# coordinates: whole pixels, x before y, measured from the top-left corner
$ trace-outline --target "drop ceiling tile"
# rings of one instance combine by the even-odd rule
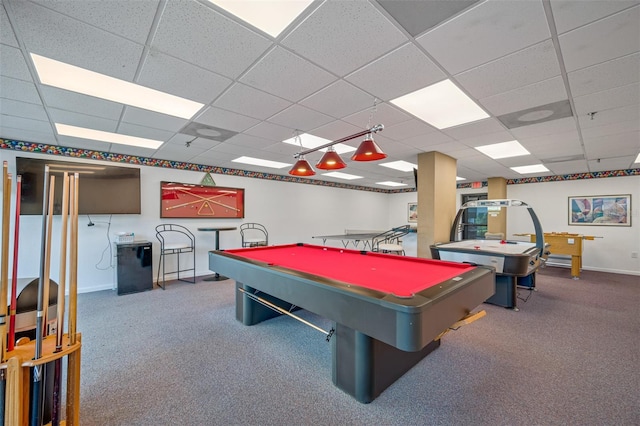
[[[32,78],[26,62],[25,61],[21,50],[4,44],[0,44],[0,68],[0,75],[25,81],[32,81]]]
[[[173,136],[174,132],[167,131],[133,124],[129,123],[122,123],[118,126],[117,133],[129,135],[137,137],[146,138],[161,141],[167,141]]]
[[[213,106],[218,107],[259,119],[263,120],[281,111],[292,104],[282,99],[242,84],[236,83],[227,91],[215,101]]]
[[[587,154],[587,159],[591,160],[601,158],[606,158],[636,155],[640,152],[640,132],[636,132],[622,133],[605,137],[585,138],[584,141],[585,150]],[[615,151],[611,151],[611,146],[615,144],[616,148]]]
[[[573,131],[577,129],[574,116],[561,119],[516,128],[510,130],[510,133],[514,135],[517,140],[538,137],[558,133]]]
[[[176,161],[187,161],[202,154],[207,151],[211,147],[197,147],[192,145],[188,147],[183,145],[179,146],[168,144],[164,144],[162,147],[152,154],[152,158],[159,158]]]
[[[349,73],[407,41],[407,37],[376,9],[369,2],[351,1],[332,1],[324,3],[319,7],[299,26],[290,33],[281,43],[303,57],[307,58],[341,77]]]
[[[445,79],[446,75],[423,53],[413,44],[409,43],[370,63],[345,78],[348,81],[383,100],[388,101],[428,86]],[[389,76],[401,76],[403,77],[390,79]]]
[[[244,134],[238,134],[228,139],[225,143],[237,146],[241,146],[248,147],[256,149],[262,149],[272,144],[273,141],[266,139],[258,137],[248,135]]]
[[[132,124],[175,132],[181,129],[189,121],[184,119],[159,113],[151,111],[130,106],[126,106],[122,118],[122,122]]]
[[[598,112],[592,119],[587,115],[583,115],[578,117],[581,128],[584,129],[629,121],[640,121],[640,104],[635,104],[627,106]]]
[[[35,0],[34,2],[54,10],[60,13],[88,24],[119,35],[141,44],[146,43],[160,0],[135,1],[125,0],[110,0],[106,2],[92,1],[88,2],[60,0],[56,1],[46,0]]]
[[[48,108],[49,114],[53,123],[58,123],[109,132],[116,132],[118,123],[117,121],[106,119],[99,117],[53,108]]]
[[[124,108],[123,104],[73,92],[48,86],[41,86],[40,90],[43,96],[44,101],[48,107],[91,115],[112,120],[119,120]]]
[[[0,125],[2,129],[6,128],[27,130],[35,132],[47,134],[52,131],[52,125],[47,121],[41,121],[28,118],[13,116],[2,115],[0,118]],[[4,132],[1,137],[5,137]]]
[[[13,32],[13,29],[4,8],[0,8],[0,39],[3,44],[9,45],[14,47],[18,47],[19,45],[17,41]]]
[[[562,34],[573,29],[603,18],[618,12],[622,10],[638,4],[638,0],[596,1],[556,0],[550,2],[558,34]]]
[[[637,164],[634,165],[633,163],[635,155],[630,156],[624,156],[613,158],[605,158],[598,160],[592,160],[588,162],[589,166],[589,170],[592,172],[604,171],[617,170],[624,170],[630,167],[637,167]]]
[[[255,136],[262,137],[273,140],[278,141],[286,140],[295,135],[294,129],[293,129],[264,121],[254,126],[245,132],[244,133]]]
[[[640,51],[640,9],[639,5],[559,36],[559,40],[567,72],[573,71],[631,54]]]
[[[427,30],[432,28],[472,5],[478,2],[478,0],[461,0],[453,2],[449,1],[400,1],[378,0],[378,3],[410,34],[415,37]]]
[[[343,120],[350,123],[366,129],[369,122],[372,126],[378,124],[383,124],[386,128],[405,121],[412,120],[412,117],[395,107],[385,103],[376,105],[375,109],[373,107],[343,118]]]
[[[595,93],[574,98],[574,103],[577,115],[584,115],[591,112],[596,112],[640,103],[640,82],[628,85],[619,87]]]
[[[30,82],[2,76],[0,76],[0,97],[7,99],[11,99],[19,101],[42,105],[40,98],[34,84]]]
[[[128,145],[118,144],[111,144],[109,151],[111,153],[124,155],[139,156],[148,157],[152,155],[155,151],[155,149],[138,147]],[[171,159],[174,161],[176,159]]]
[[[568,97],[562,77],[559,76],[554,78],[518,88],[507,92],[485,98],[479,100],[479,103],[492,114],[497,116],[509,113],[552,103],[568,99]]]
[[[403,143],[419,149],[423,151],[432,151],[434,146],[448,142],[452,142],[454,140],[452,138],[441,132],[436,131],[415,136],[400,140],[403,142]]]
[[[488,118],[486,119],[480,120],[470,123],[444,129],[441,132],[455,139],[464,139],[479,135],[501,132],[505,130],[505,127],[497,120],[493,118]]]
[[[0,114],[4,115],[20,117],[38,120],[41,121],[48,121],[48,117],[43,106],[35,104],[0,98]]]
[[[232,80],[159,52],[151,52],[146,55],[140,74],[136,82],[141,85],[205,104],[211,103],[227,88],[232,84]]]
[[[630,84],[640,82],[640,54],[633,54],[625,57],[613,60],[577,71],[568,73],[569,82],[573,96],[576,97]]]
[[[241,77],[239,81],[263,91],[293,102],[297,102],[336,80],[334,76],[324,70],[279,46],[260,59],[247,73]]]
[[[545,41],[506,56],[486,64],[455,75],[455,79],[475,98],[484,98],[513,90],[528,85],[552,78],[560,75],[560,69],[555,49],[551,40]]]
[[[402,122],[391,126],[385,127],[384,132],[384,136],[393,140],[402,141],[413,137],[437,132],[437,130],[423,122],[416,119]]]
[[[582,129],[582,134],[584,138],[589,138],[604,137],[621,133],[626,133],[640,130],[640,120],[633,120],[629,121],[618,122],[606,125],[593,127],[589,127]]]
[[[341,118],[363,110],[372,107],[375,99],[370,95],[342,80],[338,81],[323,89],[300,102],[300,104],[307,107],[336,118]]]
[[[271,43],[268,39],[233,21],[203,4],[193,1],[171,1],[167,3],[158,25],[156,33],[151,46],[155,49],[230,78],[235,79],[263,53],[267,50]],[[216,52],[208,55],[207,52]]]
[[[487,1],[465,11],[451,20],[419,37],[415,40],[421,45],[451,74],[457,74],[540,42],[551,37],[541,1],[529,1],[523,2]]]
[[[587,166],[587,160],[577,160],[573,161],[569,161],[550,164],[544,164],[553,174],[558,175],[566,174],[583,173]]]
[[[19,7],[13,7],[16,26],[20,28],[21,37],[28,52],[35,53],[53,59],[128,81],[133,81],[137,66],[127,66],[138,63],[142,55],[143,45],[139,44],[91,26],[30,2],[19,2]]]
[[[33,131],[29,129],[14,129],[9,127],[5,127],[2,122],[2,118],[0,115],[0,133],[4,139],[36,143],[40,143],[56,145],[57,143],[55,136],[51,128],[46,132]]]
[[[296,104],[294,104],[268,119],[268,121],[305,132],[309,131],[332,121],[332,118],[324,114]]]
[[[199,123],[222,128],[223,125],[225,129],[237,132],[241,132],[261,122],[260,121],[250,117],[215,107],[206,107],[205,110],[198,115],[194,117],[193,121]]]
[[[365,128],[356,126],[346,122],[337,120],[317,128],[310,132],[312,135],[324,138],[333,141],[342,139],[346,137],[363,131]],[[364,137],[351,140],[345,142],[345,144],[358,147],[357,146]],[[377,139],[377,133],[373,136]]]

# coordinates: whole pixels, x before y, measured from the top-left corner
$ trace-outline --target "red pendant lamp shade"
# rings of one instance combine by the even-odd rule
[[[328,170],[335,170],[345,168],[346,164],[334,149],[331,146],[316,165],[317,169]]]
[[[387,156],[375,142],[369,133],[366,138],[360,145],[356,151],[351,158],[354,161],[373,161],[383,159],[387,157]]]
[[[289,172],[290,175],[297,176],[311,176],[315,175],[315,172],[311,166],[308,162],[304,157],[300,157]]]

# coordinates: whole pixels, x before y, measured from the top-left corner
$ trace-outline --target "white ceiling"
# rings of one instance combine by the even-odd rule
[[[492,177],[521,178],[508,167],[544,163],[552,172],[528,176],[558,175],[640,167],[634,160],[640,151],[640,0],[575,1],[553,0],[430,0],[416,1],[316,0],[275,39],[205,0],[120,0],[98,1],[58,0],[2,0],[0,11],[0,137],[10,139],[287,175],[288,168],[278,170],[230,162],[241,155],[294,164],[295,146],[281,143],[299,130],[335,141],[381,122],[386,128],[374,137],[389,157],[381,162],[402,160],[417,164],[417,153],[437,151],[457,158],[458,175],[474,182]],[[235,136],[221,142],[180,133],[189,121],[47,86],[38,81],[29,53],[33,53],[206,104],[190,121],[236,132]],[[389,100],[449,78],[491,116],[486,119],[440,131],[391,104]],[[55,132],[55,122],[165,141],[158,151],[61,136]],[[392,180],[413,185],[413,174],[379,166],[380,162],[354,163],[345,155],[348,167],[340,171],[360,175],[364,179],[339,182],[383,188],[375,182]],[[573,115],[533,124],[523,122],[510,129],[497,118],[568,100]],[[532,155],[492,161],[473,147],[517,139]],[[307,157],[313,165],[322,155],[316,152]],[[317,174],[313,179],[340,181]],[[375,98],[379,101],[370,122]],[[346,143],[357,148],[359,139]]]

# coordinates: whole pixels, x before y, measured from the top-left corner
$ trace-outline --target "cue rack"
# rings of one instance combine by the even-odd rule
[[[40,270],[35,335],[34,341],[25,336],[15,340],[16,292],[21,183],[21,177],[17,176],[14,229],[13,267],[11,303],[7,322],[9,238],[12,180],[6,160],[3,165],[2,236],[0,299],[0,336],[1,346],[0,373],[0,426],[79,425],[81,340],[81,334],[76,331],[77,297],[77,259],[79,174],[58,176],[63,179],[62,212],[60,235],[60,273],[57,298],[57,312],[48,311],[50,258],[53,245],[52,228],[55,176],[50,174],[49,167],[45,165]],[[65,283],[69,282],[69,303],[67,329],[65,334]],[[66,360],[66,406],[62,408],[63,371],[63,360]],[[47,390],[46,381],[52,377],[53,391]],[[46,414],[45,406],[50,410]]]

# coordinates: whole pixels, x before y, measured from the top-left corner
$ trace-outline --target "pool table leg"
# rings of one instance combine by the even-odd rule
[[[334,324],[335,333],[332,339],[332,380],[336,386],[362,403],[370,403],[388,387],[421,360],[440,345],[440,340],[433,341],[418,352],[406,352],[340,324]]]
[[[516,287],[517,281],[517,277],[496,274],[496,285],[495,294],[485,301],[487,303],[505,307],[518,311],[517,304],[517,291]]]

